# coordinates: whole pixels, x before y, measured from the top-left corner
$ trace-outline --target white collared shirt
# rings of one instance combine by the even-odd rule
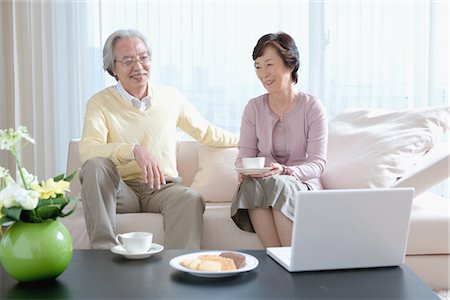
[[[147,95],[141,100],[133,96],[126,91],[122,86],[120,81],[117,82],[116,88],[117,90],[124,100],[130,103],[135,107],[143,111],[147,110],[151,105],[152,103],[152,97],[150,85],[148,88]]]

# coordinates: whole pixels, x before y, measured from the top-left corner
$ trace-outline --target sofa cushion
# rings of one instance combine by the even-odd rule
[[[442,197],[430,192],[426,192],[414,199],[411,214],[411,220],[407,248],[407,254],[410,255],[437,254],[450,254],[449,234],[450,218],[450,203],[449,199]]]
[[[184,140],[177,142],[177,168],[179,175],[183,180],[183,184],[190,187],[193,181],[194,177],[198,170],[198,153],[200,144],[193,140]]]
[[[450,114],[449,107],[439,107],[393,111],[369,109],[350,110],[336,116],[329,124],[329,138],[327,164],[325,171],[322,177],[322,181],[325,188],[384,188],[391,186],[419,161],[422,156],[435,145],[437,141],[441,140],[449,128],[449,118]]]
[[[198,158],[198,171],[193,180],[191,187],[201,193],[207,202],[231,202],[233,196],[238,184],[236,171],[234,170],[234,166],[238,151],[237,148],[216,148],[203,145],[199,147]]]
[[[230,203],[209,203],[206,207],[206,209],[203,220],[204,220],[203,234],[202,249],[208,249],[215,250],[220,249],[224,250],[257,249],[261,250],[265,249],[256,234],[242,230],[238,227],[236,225],[230,216]]]

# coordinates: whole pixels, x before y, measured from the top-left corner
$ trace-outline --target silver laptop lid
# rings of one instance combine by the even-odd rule
[[[393,266],[404,263],[412,201],[414,194],[414,188],[391,188],[389,189],[351,189],[310,191],[302,193],[296,206],[291,253],[291,267],[293,271],[336,269],[370,267]]]

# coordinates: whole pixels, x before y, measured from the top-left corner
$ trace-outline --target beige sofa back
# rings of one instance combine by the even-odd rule
[[[233,166],[237,148],[228,149],[214,148],[206,146],[201,146],[198,142],[190,140],[186,140],[177,142],[177,166],[179,174],[183,179],[183,183],[187,186],[193,186],[203,194],[208,202],[227,202],[231,200],[232,190],[236,184],[235,175],[229,175],[234,172],[234,168],[230,167],[224,170],[223,166],[229,165]],[[392,187],[414,187],[416,191],[416,196],[421,194],[440,182],[448,178],[450,161],[449,147],[448,140],[438,144],[429,151],[419,160],[417,164],[410,168],[405,175],[392,185]],[[72,139],[69,144],[67,167],[67,174],[81,167],[78,151],[80,139]],[[71,195],[79,195],[81,188],[78,176],[71,183]],[[199,170],[199,165],[203,168],[203,172],[202,176],[196,175]],[[217,163],[218,157],[223,157],[223,161]],[[203,159],[201,164],[199,160],[199,152]],[[214,173],[207,173],[213,169]],[[198,181],[194,183],[195,176]],[[324,188],[329,188],[325,183]],[[220,192],[216,189],[220,186]],[[209,166],[210,170],[204,169]]]

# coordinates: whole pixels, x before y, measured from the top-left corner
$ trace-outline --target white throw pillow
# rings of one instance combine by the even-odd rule
[[[237,176],[234,165],[238,152],[237,148],[217,148],[201,145],[199,151],[199,169],[194,178],[191,187],[201,193],[207,202],[231,202],[233,196],[238,185]]]
[[[415,165],[427,151],[431,149],[445,134],[449,128],[450,106],[396,111],[365,109],[352,109],[336,116],[329,124],[329,139],[326,169],[322,177],[322,181],[325,188],[384,188],[392,186],[398,178],[402,177],[408,169]]]

